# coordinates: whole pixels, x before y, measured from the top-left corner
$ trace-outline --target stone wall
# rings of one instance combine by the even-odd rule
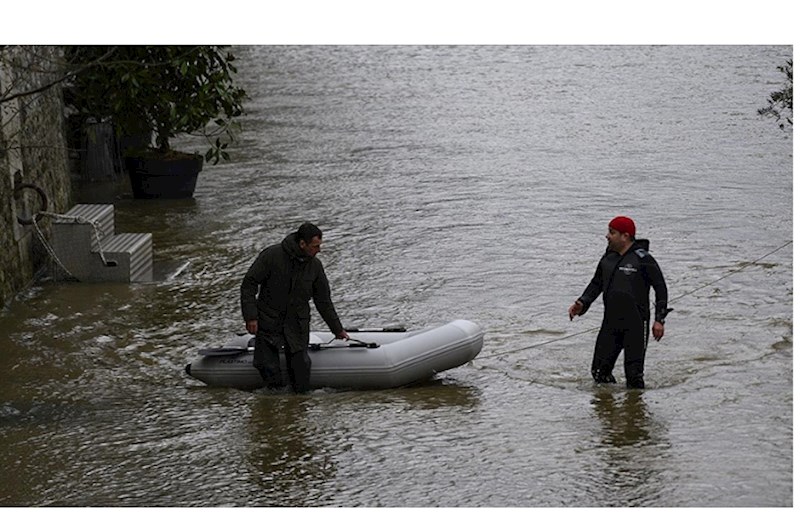
[[[63,71],[61,47],[55,46],[0,46],[0,102],[0,131],[0,308],[4,307],[21,291],[31,284],[48,261],[46,251],[36,236],[33,227],[20,225],[16,217],[29,218],[40,209],[39,198],[35,191],[28,189],[20,191],[19,186],[26,183],[34,184],[44,191],[49,201],[49,212],[62,213],[69,209],[72,201],[61,88],[58,83],[44,90],[38,91],[60,79]],[[49,237],[50,221],[46,219],[39,222],[45,236]],[[21,97],[13,97],[21,93],[30,93]]]

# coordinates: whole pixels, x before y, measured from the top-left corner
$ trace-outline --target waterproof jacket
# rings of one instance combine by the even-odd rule
[[[293,353],[307,348],[309,339],[310,311],[309,300],[313,299],[319,313],[333,334],[339,334],[343,328],[330,297],[330,287],[321,262],[318,258],[308,256],[300,249],[296,234],[290,234],[280,243],[264,249],[258,256],[247,272],[241,284],[241,305],[244,321],[258,320],[259,330],[264,331],[275,346],[280,347],[284,340]]]
[[[609,249],[601,259],[591,281],[579,299],[583,305],[582,315],[588,310],[594,300],[602,293],[605,311],[604,322],[619,326],[629,327],[650,319],[649,298],[649,291],[651,287],[655,290],[656,301],[655,320],[663,323],[668,311],[668,291],[662,272],[656,261],[649,253],[649,240],[636,240],[626,253],[622,255]]]

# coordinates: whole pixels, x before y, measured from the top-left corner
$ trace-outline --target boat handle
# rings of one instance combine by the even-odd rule
[[[346,348],[377,348],[381,345],[375,342],[365,342],[355,339],[350,338],[349,342],[353,342],[345,346],[337,345],[331,345],[336,338],[334,338],[328,342],[324,344],[315,343],[313,344],[309,344],[309,349],[316,351],[325,349]]]

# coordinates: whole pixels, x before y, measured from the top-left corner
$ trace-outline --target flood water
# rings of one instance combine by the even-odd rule
[[[149,284],[38,283],[0,314],[0,506],[657,507],[792,507],[793,499],[792,135],[755,113],[783,83],[777,68],[793,55],[790,46],[538,47],[405,47],[237,47],[241,82],[251,96],[231,163],[205,167],[192,200],[139,202],[124,196],[116,202],[118,232],[153,232],[156,259],[186,270]],[[431,326],[464,317],[485,329],[484,351],[472,362],[418,386],[380,391],[318,390],[306,395],[208,388],[182,371],[197,349],[219,344],[243,329],[238,301],[240,280],[259,250],[281,239],[307,219],[325,230],[322,258],[345,326]],[[566,309],[585,288],[605,247],[606,224],[619,213],[632,216],[667,278],[673,302],[663,341],[648,346],[644,391],[594,386],[588,370],[603,309],[599,301],[586,316],[570,323]],[[325,328],[315,312],[311,327]]]

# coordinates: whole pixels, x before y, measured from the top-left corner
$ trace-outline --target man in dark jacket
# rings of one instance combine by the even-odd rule
[[[651,330],[656,341],[663,337],[665,318],[671,309],[667,309],[668,295],[667,287],[659,266],[654,258],[648,253],[649,241],[635,239],[636,225],[629,217],[619,216],[611,220],[607,234],[608,250],[601,259],[591,281],[581,296],[568,310],[570,320],[586,313],[594,300],[603,292],[604,317],[596,342],[592,366],[592,375],[596,383],[616,383],[612,370],[621,351],[625,350],[624,364],[627,387],[644,389],[644,364],[650,316],[649,293],[651,286],[655,291],[656,301],[655,320]]]
[[[248,333],[256,335],[254,363],[268,387],[277,387],[283,384],[280,368],[279,351],[284,351],[289,379],[294,392],[309,391],[311,362],[308,353],[310,315],[309,300],[313,298],[317,310],[333,334],[340,339],[349,339],[349,335],[343,328],[330,297],[330,287],[321,262],[315,256],[321,251],[322,230],[310,223],[303,223],[296,232],[287,236],[282,243],[271,246],[262,251],[248,270],[241,284],[241,308]]]

